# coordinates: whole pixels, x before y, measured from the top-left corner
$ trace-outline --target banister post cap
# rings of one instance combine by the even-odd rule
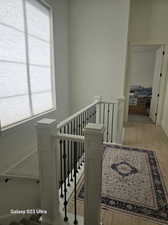
[[[94,96],[94,100],[100,102],[102,101],[102,96]]]
[[[44,118],[40,120],[36,123],[36,127],[38,131],[42,130],[50,133],[51,134],[55,134],[56,131],[57,133],[57,121],[54,119],[53,119]]]
[[[103,124],[89,123],[88,123],[86,127],[84,129],[84,134],[103,134],[104,132],[104,128]]]

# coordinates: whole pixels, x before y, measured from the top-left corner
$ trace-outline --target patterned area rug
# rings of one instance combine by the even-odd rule
[[[121,210],[127,213],[132,213],[141,216],[147,217],[164,224],[168,224],[168,198],[164,183],[161,174],[155,153],[155,152],[147,150],[143,150],[135,148],[126,147],[122,147],[114,145],[113,147],[107,146],[104,154],[103,167],[102,197],[102,207],[105,209],[116,209]],[[80,200],[84,199],[84,181],[80,186],[78,194],[78,199]]]

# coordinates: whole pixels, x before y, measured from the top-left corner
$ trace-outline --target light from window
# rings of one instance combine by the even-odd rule
[[[54,107],[53,99],[51,69],[52,71],[51,62],[51,44],[50,21],[50,9],[35,0],[0,0],[0,116],[1,126],[5,127],[49,110]]]

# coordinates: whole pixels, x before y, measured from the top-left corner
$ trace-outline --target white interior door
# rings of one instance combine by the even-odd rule
[[[161,75],[160,77],[162,66],[162,58],[163,54],[162,47],[156,50],[156,52],[155,64],[154,71],[153,83],[152,90],[152,95],[150,111],[150,117],[152,120],[152,121],[156,123],[157,119],[158,108],[159,100],[160,84]]]

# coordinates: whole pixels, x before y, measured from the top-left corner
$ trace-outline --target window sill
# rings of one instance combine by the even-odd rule
[[[20,128],[24,128],[22,127],[27,126],[31,124],[34,124],[43,117],[47,115],[56,111],[56,108],[53,108],[49,110],[44,112],[31,117],[15,123],[10,125],[3,128],[1,128],[0,132],[0,136],[1,136],[10,132],[11,130],[12,132]]]

